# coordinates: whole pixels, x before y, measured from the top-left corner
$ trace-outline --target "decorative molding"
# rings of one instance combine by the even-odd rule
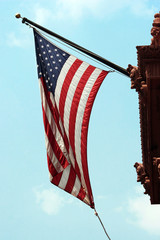
[[[136,168],[137,176],[137,182],[141,182],[141,183],[143,186],[145,190],[144,194],[146,194],[150,195],[150,191],[151,187],[149,176],[148,177],[145,171],[144,165],[140,163],[136,162],[134,166]]]
[[[160,157],[154,157],[153,160],[153,165],[155,168],[158,175],[159,182],[160,180]]]
[[[130,64],[129,63],[127,70],[130,76],[131,80],[131,89],[135,89],[140,87],[139,74],[138,67],[134,66],[133,66]]]
[[[160,122],[160,102],[159,98],[160,90],[160,12],[157,14],[155,14],[155,18],[153,22],[153,26],[151,30],[152,39],[151,41],[151,45],[141,46],[137,46],[137,66],[133,66],[129,63],[127,70],[130,76],[131,80],[131,89],[135,89],[138,93],[139,101],[140,129],[141,135],[142,163],[136,162],[134,166],[136,168],[137,176],[137,182],[141,182],[145,190],[144,194],[150,195],[151,200],[151,204],[160,204],[160,157],[152,157],[155,156],[160,156],[160,130],[159,126]]]
[[[152,29],[151,30],[151,34],[153,37],[151,40],[151,45],[156,46],[154,47],[160,46],[160,13],[158,13],[154,15],[155,18],[152,25],[153,25]]]

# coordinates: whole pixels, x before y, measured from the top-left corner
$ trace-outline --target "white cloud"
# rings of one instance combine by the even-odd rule
[[[135,0],[133,1],[129,1],[129,7],[131,10],[135,15],[144,16],[154,16],[154,15],[158,9],[154,6],[152,4],[151,8],[148,4],[150,2],[147,0]]]
[[[150,6],[150,1],[148,0],[111,0],[75,0],[59,0],[53,3],[53,1],[49,2],[50,9],[45,8],[40,6],[40,4],[36,5],[34,9],[35,9],[36,20],[40,23],[44,23],[45,22],[50,18],[58,20],[61,19],[62,20],[72,19],[75,21],[80,20],[84,17],[90,15],[92,15],[99,18],[105,18],[123,9],[130,10],[133,14],[145,16],[152,15],[152,17],[156,10],[155,6]]]
[[[118,213],[124,212],[123,211],[123,207],[121,206],[114,209],[114,211]]]
[[[43,7],[41,6],[39,5],[41,4],[36,4],[34,7],[34,21],[39,24],[42,25],[44,25],[48,20],[52,18],[53,15],[51,10]]]
[[[143,194],[144,190],[138,190],[137,193],[137,197],[131,198],[129,199],[128,203],[128,207],[127,207],[129,215],[128,220],[129,223],[132,224],[136,225],[143,229],[149,233],[153,234],[158,235],[160,236],[160,229],[159,225],[160,221],[160,205],[151,205],[150,201],[148,196],[144,195]]]
[[[9,46],[16,46],[21,47],[22,45],[22,41],[16,37],[15,33],[11,32],[12,33],[8,34],[8,37],[7,42]]]
[[[114,17],[115,14],[123,10],[129,11],[136,15],[148,17],[146,16],[153,16],[156,11],[158,11],[155,6],[156,2],[153,3],[153,6],[149,0],[90,0],[54,0],[56,1],[49,0],[45,6],[43,1],[38,1],[40,2],[34,4],[31,0],[29,5],[28,1],[25,9],[29,9],[29,11],[33,17],[33,21],[41,25],[45,25],[51,23],[59,23],[59,22],[63,23],[69,21],[76,24],[78,23],[86,17],[91,16],[101,19]],[[20,35],[16,36],[15,32],[11,32],[8,36],[7,42],[9,46],[25,47],[31,44],[31,38],[24,33]]]
[[[7,45],[11,47],[18,47],[25,48],[31,44],[31,40],[29,38],[27,34],[23,34],[23,36],[21,35],[20,37],[18,34],[18,38],[14,32],[12,32],[8,34],[7,39]]]
[[[56,215],[63,206],[64,202],[63,198],[57,193],[52,189],[46,189],[40,190],[42,189],[35,189],[34,192],[36,196],[36,201],[39,206],[40,206],[43,211],[49,215]]]
[[[52,188],[46,189],[42,189],[42,187],[36,187],[33,191],[36,197],[36,203],[39,205],[43,212],[44,212],[49,215],[54,215],[58,214],[59,211],[67,204],[72,204],[72,202],[73,202],[71,198],[66,199],[61,196],[60,195],[56,190]]]
[[[98,195],[97,198],[99,200],[106,200],[108,197],[109,196],[103,195]]]
[[[102,9],[102,6],[105,1],[103,0],[68,0],[59,0],[58,3],[59,9],[62,9],[58,11],[62,13],[58,15],[60,16],[64,16],[64,18],[66,14],[73,19],[78,19],[82,18],[82,17],[85,13],[89,13],[95,15],[99,14],[99,10]]]

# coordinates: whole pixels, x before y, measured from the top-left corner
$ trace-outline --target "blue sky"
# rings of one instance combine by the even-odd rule
[[[35,21],[113,62],[125,68],[130,64],[137,66],[136,45],[149,45],[151,40],[150,32],[154,14],[159,11],[159,0],[73,0],[38,1],[10,0],[0,0],[0,7],[1,11],[0,22],[1,75],[0,102],[1,115],[0,122],[1,153],[0,186],[1,193],[0,204],[0,239],[7,240],[13,239],[18,240],[77,239],[107,239],[92,209],[77,199],[54,186],[49,181],[42,118],[41,103],[36,68],[36,63],[32,30],[16,19],[14,15],[18,12],[23,16]],[[130,79],[116,72],[108,75],[104,81],[96,98],[91,115],[88,137],[88,160],[91,184],[97,210],[111,238],[121,240],[128,239],[133,240],[137,239],[156,240],[160,239],[160,206],[151,206],[148,196],[144,195],[140,184],[136,182],[136,172],[133,166],[135,162],[141,162],[140,130],[139,125],[138,98],[137,93],[130,89]],[[88,62],[104,69],[105,67],[87,59]],[[82,55],[80,59],[87,60]]]

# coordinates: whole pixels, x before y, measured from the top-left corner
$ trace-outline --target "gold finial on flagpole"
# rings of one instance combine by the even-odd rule
[[[18,13],[14,15],[16,16],[14,17],[18,18],[22,18],[20,13]]]

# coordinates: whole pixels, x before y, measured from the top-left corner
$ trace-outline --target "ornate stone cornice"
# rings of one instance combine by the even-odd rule
[[[149,64],[158,63],[160,63],[160,46],[157,47],[150,45],[146,46],[137,46],[136,49],[137,47],[138,62],[138,66],[140,77],[142,77],[144,82],[146,82],[146,67],[148,67],[148,71],[147,73],[150,75],[152,75],[152,73],[149,74]]]
[[[151,34],[153,37],[151,41],[151,45],[141,46],[137,46],[137,54],[138,66],[133,66],[129,64],[127,69],[130,75],[131,81],[131,88],[136,90],[138,92],[139,100],[140,127],[141,135],[142,161],[142,163],[136,163],[134,166],[137,172],[137,181],[141,183],[144,187],[145,191],[144,193],[150,195],[152,204],[156,203],[160,204],[160,12],[154,16],[155,17],[151,31]]]

